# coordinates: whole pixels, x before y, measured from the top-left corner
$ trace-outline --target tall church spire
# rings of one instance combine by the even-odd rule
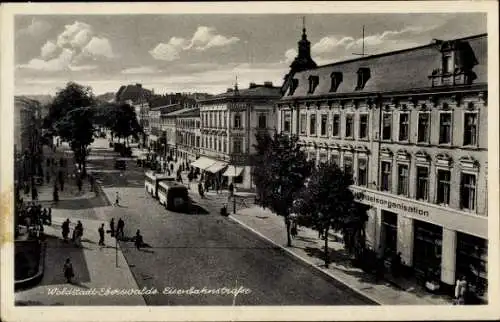
[[[305,15],[302,18],[302,35],[301,39],[298,43],[298,55],[290,66],[293,72],[296,72],[317,67],[316,63],[312,60],[311,55],[310,43],[307,38],[305,20]]]

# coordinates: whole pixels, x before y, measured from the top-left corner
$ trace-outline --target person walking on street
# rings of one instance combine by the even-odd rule
[[[123,222],[122,218],[119,218],[117,225],[116,236],[117,239],[120,239],[124,237],[124,220]]]
[[[70,258],[67,258],[64,265],[63,270],[64,276],[66,280],[66,282],[71,284],[72,283],[72,279],[74,276],[74,272],[72,264]]]
[[[141,234],[140,235],[140,230],[137,230],[135,238],[135,246],[139,251],[143,244],[143,238]]]
[[[70,229],[69,226],[70,222],[69,219],[65,219],[67,220],[63,222],[62,227],[62,235],[65,242],[67,242]]]
[[[115,202],[114,206],[119,206],[119,192],[117,191],[116,193]]]
[[[105,245],[104,242],[105,236],[104,225],[103,223],[99,229],[98,228],[99,236],[99,243],[97,243],[101,246],[104,246]]]
[[[74,240],[75,244],[77,247],[81,247],[81,242],[83,235],[83,226],[81,222],[82,221],[78,221],[77,225],[74,230]]]
[[[198,182],[198,190],[199,194],[202,199],[204,198],[204,191],[203,186],[201,182],[202,181]]]
[[[229,184],[229,188],[228,186],[230,196],[232,197],[234,193],[234,186],[232,182]]]
[[[115,227],[114,218],[112,218],[110,222],[110,229],[111,237],[114,237],[115,235]]]

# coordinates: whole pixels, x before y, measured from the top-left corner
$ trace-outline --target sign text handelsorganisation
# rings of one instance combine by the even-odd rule
[[[429,217],[429,211],[423,210],[418,207],[414,206],[410,206],[402,202],[398,202],[387,200],[387,199],[369,195],[363,192],[354,192],[354,196],[357,201],[364,202],[362,201],[378,204],[385,207],[389,209],[401,210],[409,213],[416,214],[422,216]]]

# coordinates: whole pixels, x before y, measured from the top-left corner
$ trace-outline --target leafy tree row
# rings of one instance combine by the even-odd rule
[[[365,224],[368,218],[365,207],[355,202],[353,194],[349,188],[353,183],[352,173],[345,173],[336,163],[324,163],[316,167],[313,161],[308,161],[305,153],[298,143],[298,137],[277,133],[272,134],[257,134],[256,153],[253,159],[253,176],[258,196],[258,203],[262,206],[270,209],[278,215],[283,216],[286,224],[287,244],[291,247],[291,213],[298,215],[301,224],[312,227],[321,232],[324,236],[328,236],[329,231],[340,232],[343,236],[345,247],[348,252],[356,258],[360,258],[365,247]],[[324,238],[325,242],[325,265],[328,266],[328,238]]]

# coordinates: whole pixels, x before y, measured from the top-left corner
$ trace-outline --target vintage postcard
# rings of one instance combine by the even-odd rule
[[[498,4],[493,1],[397,2],[264,2],[7,4],[1,6],[1,216],[2,321],[266,321],[478,319],[498,318],[499,211],[498,204]]]

